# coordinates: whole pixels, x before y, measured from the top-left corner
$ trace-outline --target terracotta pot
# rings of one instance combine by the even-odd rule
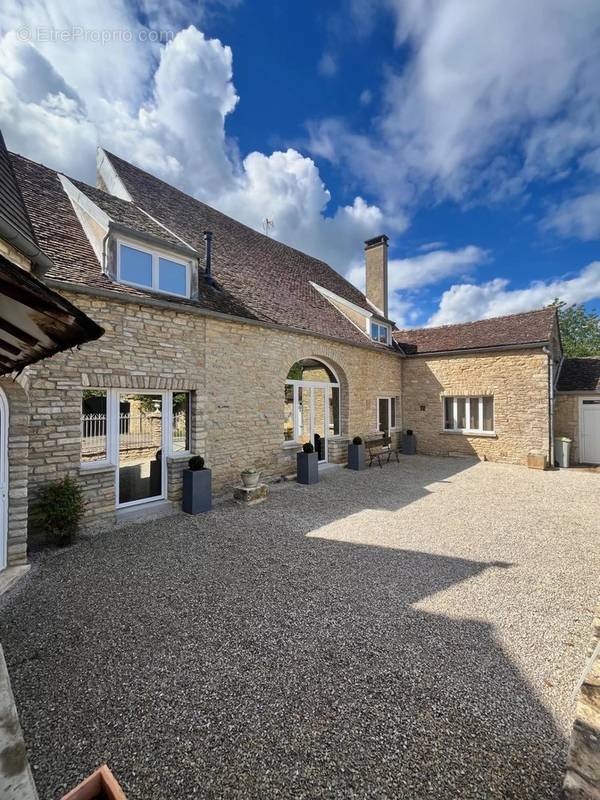
[[[106,764],[103,765],[67,794],[63,796],[62,800],[94,800],[99,797],[106,798],[106,800],[127,800],[126,796],[122,790]]]

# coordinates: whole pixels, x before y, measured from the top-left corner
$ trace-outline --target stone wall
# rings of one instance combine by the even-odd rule
[[[395,355],[333,342],[312,336],[211,319],[207,321],[206,337],[207,391],[207,457],[218,489],[238,482],[241,469],[254,465],[267,477],[295,472],[297,445],[283,442],[283,411],[285,379],[291,366],[297,361],[307,358],[322,360],[333,368],[340,381],[341,403],[340,443],[334,438],[330,439],[330,453],[335,461],[346,461],[345,448],[348,438],[358,435],[364,436],[376,430],[376,396],[400,396],[402,361]],[[399,406],[397,419],[401,421],[401,410]]]
[[[408,358],[403,365],[402,403],[403,407],[403,428],[413,429],[417,439],[418,451],[425,454],[474,456],[494,461],[525,463],[530,449],[548,452],[549,434],[548,395],[548,359],[540,350],[520,350],[485,354]],[[494,395],[495,432],[493,436],[463,434],[443,431],[443,396],[489,395]]]
[[[27,396],[23,388],[15,381],[9,378],[2,378],[0,382],[0,387],[7,398],[9,414],[8,435],[8,487],[7,566],[25,565],[27,561],[28,461],[29,429],[29,406]]]
[[[91,527],[109,524],[115,520],[115,467],[81,467],[81,435],[80,422],[82,390],[87,387],[116,388],[135,390],[163,389],[192,392],[192,419],[203,420],[205,364],[204,356],[205,320],[199,316],[157,309],[133,303],[116,303],[81,294],[64,293],[66,297],[102,326],[106,332],[102,338],[28,367],[25,375],[31,407],[29,469],[29,489],[33,499],[42,484],[68,474],[79,479],[83,487],[86,508],[84,524]],[[192,424],[192,450],[202,453],[205,447],[203,425]]]
[[[575,716],[567,759],[567,768],[564,785],[565,796],[570,800],[600,800],[600,652],[597,648],[600,642],[600,608],[597,607],[593,622],[593,631],[588,653],[589,661],[578,696]]]
[[[69,474],[82,481],[86,505],[86,526],[105,526],[115,520],[115,467],[80,466],[81,442],[80,421],[82,389],[90,387],[141,390],[161,389],[192,392],[192,452],[202,455],[213,472],[213,486],[216,493],[238,482],[240,470],[253,464],[268,477],[293,472],[298,445],[284,442],[284,383],[290,367],[300,359],[313,357],[328,362],[339,377],[341,386],[341,430],[339,439],[332,439],[330,452],[334,460],[344,462],[348,436],[372,434],[376,427],[376,397],[380,395],[401,396],[401,361],[396,355],[332,342],[321,338],[127,302],[120,302],[65,292],[65,296],[106,329],[103,338],[29,367],[24,375],[31,403],[29,482],[32,499],[42,484]],[[167,463],[168,498],[179,502],[181,495],[180,475],[186,461],[171,457]]]

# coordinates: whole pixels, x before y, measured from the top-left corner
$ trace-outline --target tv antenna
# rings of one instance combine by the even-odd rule
[[[269,236],[271,231],[274,227],[274,220],[267,217],[263,220],[263,229],[266,236]]]

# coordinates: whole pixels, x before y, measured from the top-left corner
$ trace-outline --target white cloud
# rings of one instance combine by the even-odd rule
[[[95,147],[99,144],[260,230],[265,216],[274,220],[273,236],[323,258],[344,272],[361,251],[363,240],[393,226],[398,231],[407,224],[401,215],[385,217],[382,210],[357,196],[348,206],[335,207],[313,161],[293,149],[269,154],[254,152],[242,158],[226,131],[227,118],[239,102],[233,82],[232,50],[217,39],[208,39],[194,25],[180,31],[165,45],[147,43],[137,35],[144,30],[125,0],[108,0],[107,4],[89,0],[74,5],[63,0],[33,0],[26,5],[10,0],[0,8],[0,122],[9,148],[73,176],[94,183]],[[84,21],[87,29],[130,31],[131,37],[126,43],[117,38],[104,43],[41,41],[39,28],[70,30]],[[149,21],[164,24],[182,19],[182,4],[177,0],[163,4],[144,0],[143,9]],[[199,5],[195,13],[201,16],[208,2]],[[25,28],[31,41],[22,41]],[[220,0],[231,5],[237,0]]]
[[[600,262],[596,261],[589,264],[575,277],[533,282],[525,289],[510,289],[508,280],[497,278],[481,285],[469,284],[455,285],[443,293],[438,310],[432,315],[427,324],[432,325],[448,324],[526,311],[546,306],[558,297],[568,303],[579,303],[600,298]]]
[[[379,194],[382,204],[409,203],[424,192],[433,191],[437,196],[472,200],[477,191],[496,198],[525,191],[530,181],[554,178],[559,172],[569,169],[571,161],[600,146],[600,50],[597,46],[600,29],[600,4],[595,0],[578,0],[571,4],[560,0],[407,0],[380,0],[379,4],[394,13],[399,57],[397,66],[386,75],[382,116],[369,136],[353,133],[337,120],[325,120],[310,127],[315,153],[346,161],[359,180]],[[374,13],[373,3],[352,2],[351,7],[360,30]]]
[[[373,96],[371,90],[367,89],[363,89],[360,94],[359,99],[362,106],[368,106],[372,102]]]
[[[326,51],[322,55],[318,65],[318,70],[320,74],[326,77],[332,77],[338,72],[338,64],[335,58],[331,53]]]
[[[574,236],[586,240],[590,240],[600,238],[600,192],[592,192],[565,201],[554,209],[544,221],[543,227],[555,230],[563,236]]]
[[[412,290],[435,284],[444,279],[459,274],[464,274],[470,272],[472,268],[484,262],[488,256],[487,251],[474,245],[470,245],[454,251],[446,250],[434,250],[411,258],[390,260],[389,269],[389,286],[391,291]]]

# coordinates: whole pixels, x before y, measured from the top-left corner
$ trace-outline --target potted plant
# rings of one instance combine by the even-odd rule
[[[297,454],[297,482],[308,485],[317,483],[319,479],[318,472],[318,455],[312,443],[308,442],[302,445],[302,452]]]
[[[185,513],[194,514],[202,513],[210,510],[212,506],[211,481],[212,475],[210,469],[205,468],[204,458],[200,456],[194,456],[189,459],[188,468],[183,470],[183,494],[182,509]]]
[[[401,453],[406,454],[412,455],[416,453],[416,437],[411,429],[407,429],[405,434],[402,437]]]
[[[255,488],[258,484],[260,476],[260,472],[253,467],[244,469],[241,473],[241,476],[243,484],[246,488]]]
[[[348,468],[359,471],[365,469],[365,447],[362,438],[359,436],[355,436],[352,441],[352,443],[348,445]]]

